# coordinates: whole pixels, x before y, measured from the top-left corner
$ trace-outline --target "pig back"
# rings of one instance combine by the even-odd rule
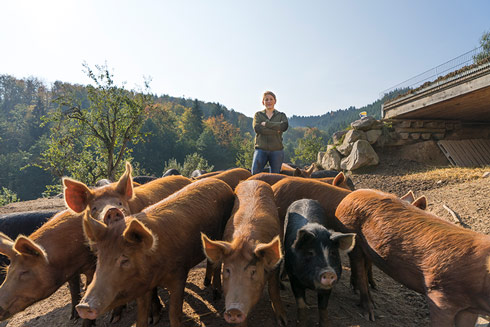
[[[284,247],[286,248],[291,247],[295,240],[297,235],[297,231],[309,223],[316,223],[325,227],[326,221],[325,216],[325,212],[318,201],[309,199],[302,199],[294,202],[288,208],[284,224]]]
[[[196,181],[165,199],[147,208],[141,213],[134,216],[158,235],[158,255],[165,258],[167,266],[171,262],[182,265],[188,270],[204,259],[201,243],[201,232],[216,239],[221,239],[226,222],[230,216],[234,200],[234,194],[231,188],[222,181],[210,178]]]
[[[237,238],[250,239],[257,240],[261,242],[268,242],[278,235],[282,238],[281,228],[273,193],[270,185],[265,182],[258,180],[247,180],[240,183],[235,190],[235,201],[231,217],[226,225],[223,240],[230,242]]]
[[[177,175],[171,175],[169,176],[162,177],[151,181],[138,187],[134,188],[134,196],[128,201],[131,213],[137,213],[139,212],[149,205],[157,202],[169,196],[192,182],[191,180],[183,176]]]

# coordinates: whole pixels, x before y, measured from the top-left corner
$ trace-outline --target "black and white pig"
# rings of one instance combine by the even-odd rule
[[[305,297],[305,289],[315,290],[318,294],[319,323],[321,327],[327,326],[328,314],[327,309],[329,296],[332,288],[340,278],[342,269],[339,251],[349,252],[355,245],[355,233],[344,234],[328,230],[324,227],[327,219],[324,210],[318,201],[309,199],[302,199],[294,202],[289,206],[286,214],[284,243],[285,255],[285,266],[296,301],[298,311],[298,326],[308,326]]]

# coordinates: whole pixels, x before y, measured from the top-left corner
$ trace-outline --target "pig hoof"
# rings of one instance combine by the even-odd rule
[[[210,285],[211,283],[211,282],[210,278],[207,278],[207,276],[204,280],[204,286],[206,286],[206,287]]]
[[[276,318],[277,325],[282,327],[286,327],[287,325],[287,318],[284,314],[283,316],[277,317]]]

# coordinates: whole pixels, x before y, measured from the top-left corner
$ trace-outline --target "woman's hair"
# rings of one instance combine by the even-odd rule
[[[273,100],[277,101],[275,94],[271,91],[266,91],[265,93],[264,91],[263,97],[263,101],[267,95],[270,95],[275,99]]]

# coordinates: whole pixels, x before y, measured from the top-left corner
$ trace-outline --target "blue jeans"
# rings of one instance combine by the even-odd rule
[[[267,151],[259,149],[255,149],[253,157],[252,170],[252,175],[262,172],[268,161],[271,168],[271,173],[280,173],[281,167],[284,157],[284,150],[272,151]]]

